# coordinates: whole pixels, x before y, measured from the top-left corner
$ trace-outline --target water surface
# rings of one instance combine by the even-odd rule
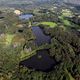
[[[21,62],[21,66],[22,65],[29,68],[41,71],[45,71],[46,72],[50,71],[54,68],[52,67],[56,65],[54,64],[56,64],[54,59],[51,58],[47,50],[39,50],[41,51],[37,51],[37,54],[28,59],[25,60]]]
[[[37,54],[33,56],[28,59],[25,60],[20,62],[20,65],[22,65],[28,68],[32,68],[33,69],[43,71],[47,71],[45,72],[52,70],[55,64],[56,63],[54,59],[51,58],[49,54],[49,50],[48,50],[42,49],[44,50],[40,50],[35,53]],[[33,34],[34,34],[36,38],[35,41],[34,41],[37,46],[41,46],[43,44],[48,43],[49,44],[51,40],[51,37],[47,35],[45,35],[43,31],[40,27],[36,26],[38,27],[32,27]],[[22,19],[26,19],[24,20],[31,18],[32,16],[33,15],[29,15],[25,14],[26,15],[21,15],[20,18]]]
[[[35,35],[36,39],[35,38],[35,43],[39,46],[46,43],[50,43],[51,39],[51,37],[49,36],[44,34],[43,30],[39,27],[32,27],[32,30]]]
[[[23,14],[18,17],[23,20],[27,20],[33,17],[33,15],[31,14]]]

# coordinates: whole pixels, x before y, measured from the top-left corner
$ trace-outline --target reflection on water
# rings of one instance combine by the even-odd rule
[[[52,70],[54,65],[56,64],[56,61],[50,57],[49,52],[48,50],[39,50],[41,51],[37,51],[37,54],[33,56],[28,59],[24,60],[25,61],[20,62],[20,65],[22,65],[29,68],[36,69],[34,70],[47,71],[45,72]],[[43,30],[39,27],[32,27],[32,30],[36,38],[35,40],[35,44],[37,44],[39,46],[45,43],[50,43],[51,39],[51,37],[49,36],[44,34]],[[30,14],[27,14],[19,16],[21,20],[22,19],[26,19],[25,20],[30,18],[33,16]]]
[[[36,69],[34,70],[47,71],[45,72],[52,70],[54,65],[55,65],[55,60],[50,57],[49,54],[47,50],[39,50],[41,51],[37,51],[37,54],[28,59],[21,62],[21,66],[22,65],[29,68]]]
[[[27,20],[31,18],[32,17],[34,16],[31,14],[23,14],[19,16],[20,19]]]
[[[36,37],[35,43],[39,46],[42,44],[46,43],[50,43],[51,39],[50,36],[48,36],[44,34],[42,29],[39,27],[32,27],[32,30]]]

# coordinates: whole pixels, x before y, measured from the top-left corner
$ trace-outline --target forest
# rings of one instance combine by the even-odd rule
[[[0,10],[0,80],[80,80],[80,12],[76,10],[78,9],[71,7],[73,6],[68,6],[64,5],[60,6],[56,4],[47,9],[48,8],[41,8],[43,7],[33,10],[35,9],[28,10],[19,8],[17,11],[22,13],[20,15],[16,14],[15,11],[16,9],[9,9],[5,11],[5,8],[4,10]]]

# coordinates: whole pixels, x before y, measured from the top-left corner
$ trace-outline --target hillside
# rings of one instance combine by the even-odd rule
[[[80,0],[64,0],[64,2],[73,4],[80,5]]]

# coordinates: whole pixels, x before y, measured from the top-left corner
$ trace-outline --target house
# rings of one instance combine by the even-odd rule
[[[14,10],[14,13],[17,15],[21,15],[22,12],[19,10]]]

